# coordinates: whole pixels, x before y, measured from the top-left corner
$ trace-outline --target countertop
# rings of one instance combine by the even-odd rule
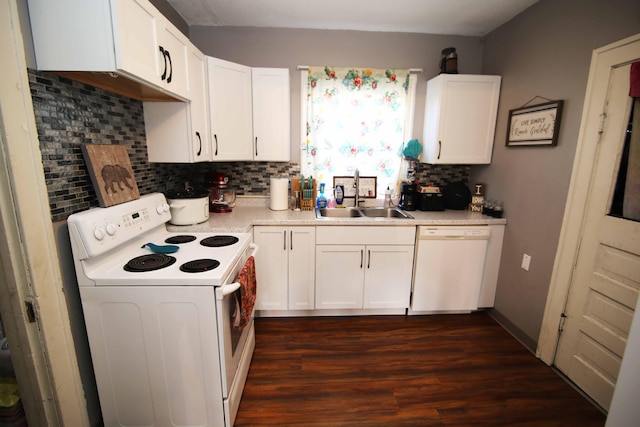
[[[236,205],[230,213],[210,213],[209,220],[199,224],[182,226],[167,224],[167,230],[174,232],[250,232],[253,226],[329,226],[340,225],[363,226],[393,226],[444,225],[485,225],[506,224],[506,218],[495,218],[466,210],[447,210],[438,212],[411,211],[407,212],[415,219],[377,218],[327,218],[317,219],[314,211],[305,211],[297,212],[292,210],[274,211],[269,209],[269,199],[264,197],[237,197]]]

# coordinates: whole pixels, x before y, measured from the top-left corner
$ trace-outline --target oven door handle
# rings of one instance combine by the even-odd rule
[[[235,292],[240,288],[241,284],[238,282],[232,282],[234,283],[227,284],[220,287],[216,290],[216,294],[217,298],[221,300],[226,296],[231,294]],[[250,243],[249,247],[252,249],[251,256],[255,256],[257,254],[259,247],[254,243]]]
[[[239,282],[233,282],[235,283],[228,284],[221,287],[220,292],[222,298],[233,293],[238,290],[241,286]]]

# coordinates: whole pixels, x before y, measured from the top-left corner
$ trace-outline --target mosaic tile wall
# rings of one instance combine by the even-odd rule
[[[292,163],[256,162],[201,163],[195,165],[175,164],[150,164],[147,159],[146,142],[142,102],[50,74],[29,70],[30,85],[51,212],[52,221],[64,220],[73,213],[97,206],[98,202],[80,148],[83,142],[126,145],[140,194],[183,188],[186,181],[196,188],[207,188],[206,175],[210,170],[227,174],[238,195],[268,195],[270,176],[299,176],[300,166]],[[470,167],[447,165],[442,166],[421,164],[416,172],[420,183],[430,182],[441,187],[452,181],[468,181]]]

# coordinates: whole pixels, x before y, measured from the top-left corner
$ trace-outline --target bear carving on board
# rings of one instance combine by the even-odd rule
[[[105,193],[113,192],[111,193],[117,193],[116,183],[120,190],[124,190],[123,184],[132,191],[133,187],[129,182],[132,178],[128,170],[120,165],[107,164],[102,167],[101,174],[104,184]]]

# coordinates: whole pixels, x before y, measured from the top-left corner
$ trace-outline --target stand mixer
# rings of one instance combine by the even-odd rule
[[[216,213],[224,213],[231,212],[233,207],[235,206],[235,202],[236,194],[234,189],[229,187],[228,182],[228,176],[222,173],[214,172],[207,173],[207,180],[209,184],[210,200],[209,211]]]

